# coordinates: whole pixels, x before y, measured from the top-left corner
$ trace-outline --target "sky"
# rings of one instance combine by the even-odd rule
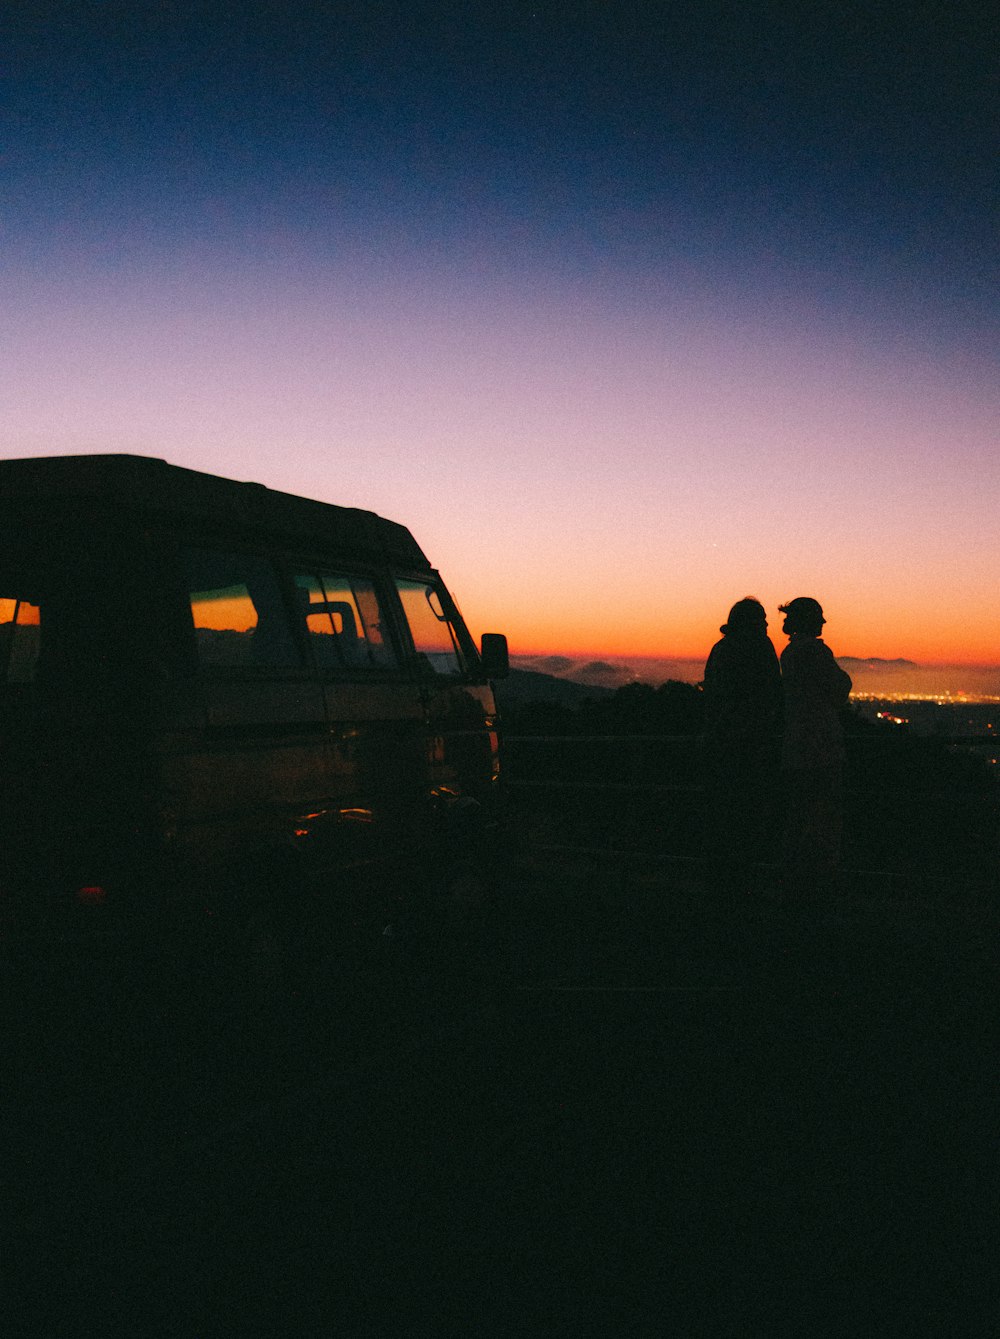
[[[406,524],[444,575],[474,631],[506,631],[515,654],[703,658],[734,600],[756,594],[779,632],[778,603],[806,593],[822,601],[837,654],[1000,666],[997,242],[997,29],[984,6],[950,3],[757,4],[366,0],[356,3],[74,3],[7,6],[0,30],[0,456],[127,451],[383,514]]]

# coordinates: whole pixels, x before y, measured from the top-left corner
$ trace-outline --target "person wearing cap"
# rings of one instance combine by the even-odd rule
[[[848,701],[853,680],[839,665],[821,636],[825,620],[820,604],[812,597],[798,597],[778,608],[785,616],[782,630],[790,639],[780,658],[784,726],[781,761],[786,801],[783,861],[783,878],[786,890],[793,896],[831,891],[839,868],[843,807],[844,735],[841,714]]]
[[[707,835],[711,885],[727,896],[741,896],[750,891],[754,866],[766,856],[774,820],[774,797],[778,764],[775,744],[781,701],[780,663],[768,634],[766,611],[757,599],[748,596],[734,604],[706,663],[703,682],[705,709],[704,754],[707,807]]]

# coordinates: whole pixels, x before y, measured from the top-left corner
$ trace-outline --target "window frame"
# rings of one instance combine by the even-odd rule
[[[0,687],[5,691],[18,690],[75,692],[80,684],[116,677],[131,666],[122,653],[126,644],[122,636],[128,602],[117,561],[121,528],[99,510],[83,524],[79,516],[56,507],[41,519],[33,509],[4,504],[4,534],[0,550],[0,566],[30,574],[39,583],[27,594],[14,597],[18,610],[25,605],[38,610],[38,622],[11,622],[12,636],[0,652]],[[19,631],[31,627],[38,628],[37,646],[31,656],[30,672],[16,678],[10,677]]]
[[[339,560],[335,557],[303,557],[300,552],[283,552],[273,560],[282,577],[287,600],[291,600],[294,614],[294,606],[297,574],[311,576],[322,581],[324,577],[342,577],[351,582],[355,579],[369,582],[379,606],[384,645],[388,647],[393,662],[383,666],[357,666],[320,665],[314,658],[307,630],[293,617],[295,637],[301,641],[308,673],[324,682],[353,682],[376,683],[407,680],[406,653],[399,635],[398,618],[390,596],[394,595],[394,586],[390,574],[381,565]],[[357,604],[352,585],[352,600]]]
[[[0,603],[9,603],[13,606],[11,619],[5,623],[0,623],[0,628],[9,628],[9,635],[0,637],[0,686],[6,689],[19,688],[36,683],[41,649],[42,625],[41,606],[23,596],[0,596]],[[21,620],[21,611],[26,608],[35,611],[37,618]],[[37,629],[36,635],[27,637],[21,635],[29,628]],[[12,667],[26,671],[12,675]]]
[[[198,533],[184,534],[174,532],[171,558],[180,594],[187,652],[185,659],[192,675],[204,675],[214,681],[289,682],[304,682],[315,678],[304,642],[296,631],[294,612],[281,562],[282,555],[269,546]],[[274,574],[291,641],[298,654],[299,664],[286,666],[210,664],[200,660],[185,558],[187,551],[200,549],[225,557],[238,558],[242,556],[268,563]]]

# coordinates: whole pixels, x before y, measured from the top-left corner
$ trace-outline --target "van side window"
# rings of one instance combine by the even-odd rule
[[[322,669],[379,670],[395,666],[395,656],[384,636],[382,614],[373,583],[368,579],[321,572],[300,572],[295,573],[295,585],[300,613],[305,621],[311,653],[315,664]]]
[[[301,661],[276,573],[269,561],[252,555],[223,553],[193,548],[185,551],[189,594],[199,662],[202,666],[252,668],[300,668]]]
[[[39,606],[26,599],[15,596],[0,597],[0,678],[9,683],[28,683],[35,679],[40,645],[41,619]]]
[[[432,583],[414,579],[397,579],[396,584],[413,641],[419,667],[437,674],[454,675],[461,673],[463,664],[455,631],[442,606],[437,592]]]

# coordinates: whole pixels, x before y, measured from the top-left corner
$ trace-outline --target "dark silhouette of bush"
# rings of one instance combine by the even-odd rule
[[[657,687],[639,682],[628,684],[610,693],[598,690],[592,697],[583,696],[577,705],[547,700],[510,701],[502,706],[505,732],[515,735],[626,735],[697,736],[702,730],[704,699],[699,687],[679,681],[667,681]]]
[[[580,711],[582,733],[632,735],[693,736],[701,733],[704,713],[704,700],[700,689],[692,684],[670,680],[656,687],[643,683],[634,683],[621,687],[609,698],[584,704]]]
[[[501,706],[501,721],[505,735],[548,736],[566,736],[580,733],[579,725],[580,709],[560,703],[534,700],[525,702],[513,701]]]
[[[847,750],[848,756],[846,833],[852,863],[894,870],[916,881],[954,881],[957,891],[970,882],[995,885],[997,878],[1000,797],[991,765],[975,749],[916,734],[907,727],[870,722],[853,711],[848,714]]]

